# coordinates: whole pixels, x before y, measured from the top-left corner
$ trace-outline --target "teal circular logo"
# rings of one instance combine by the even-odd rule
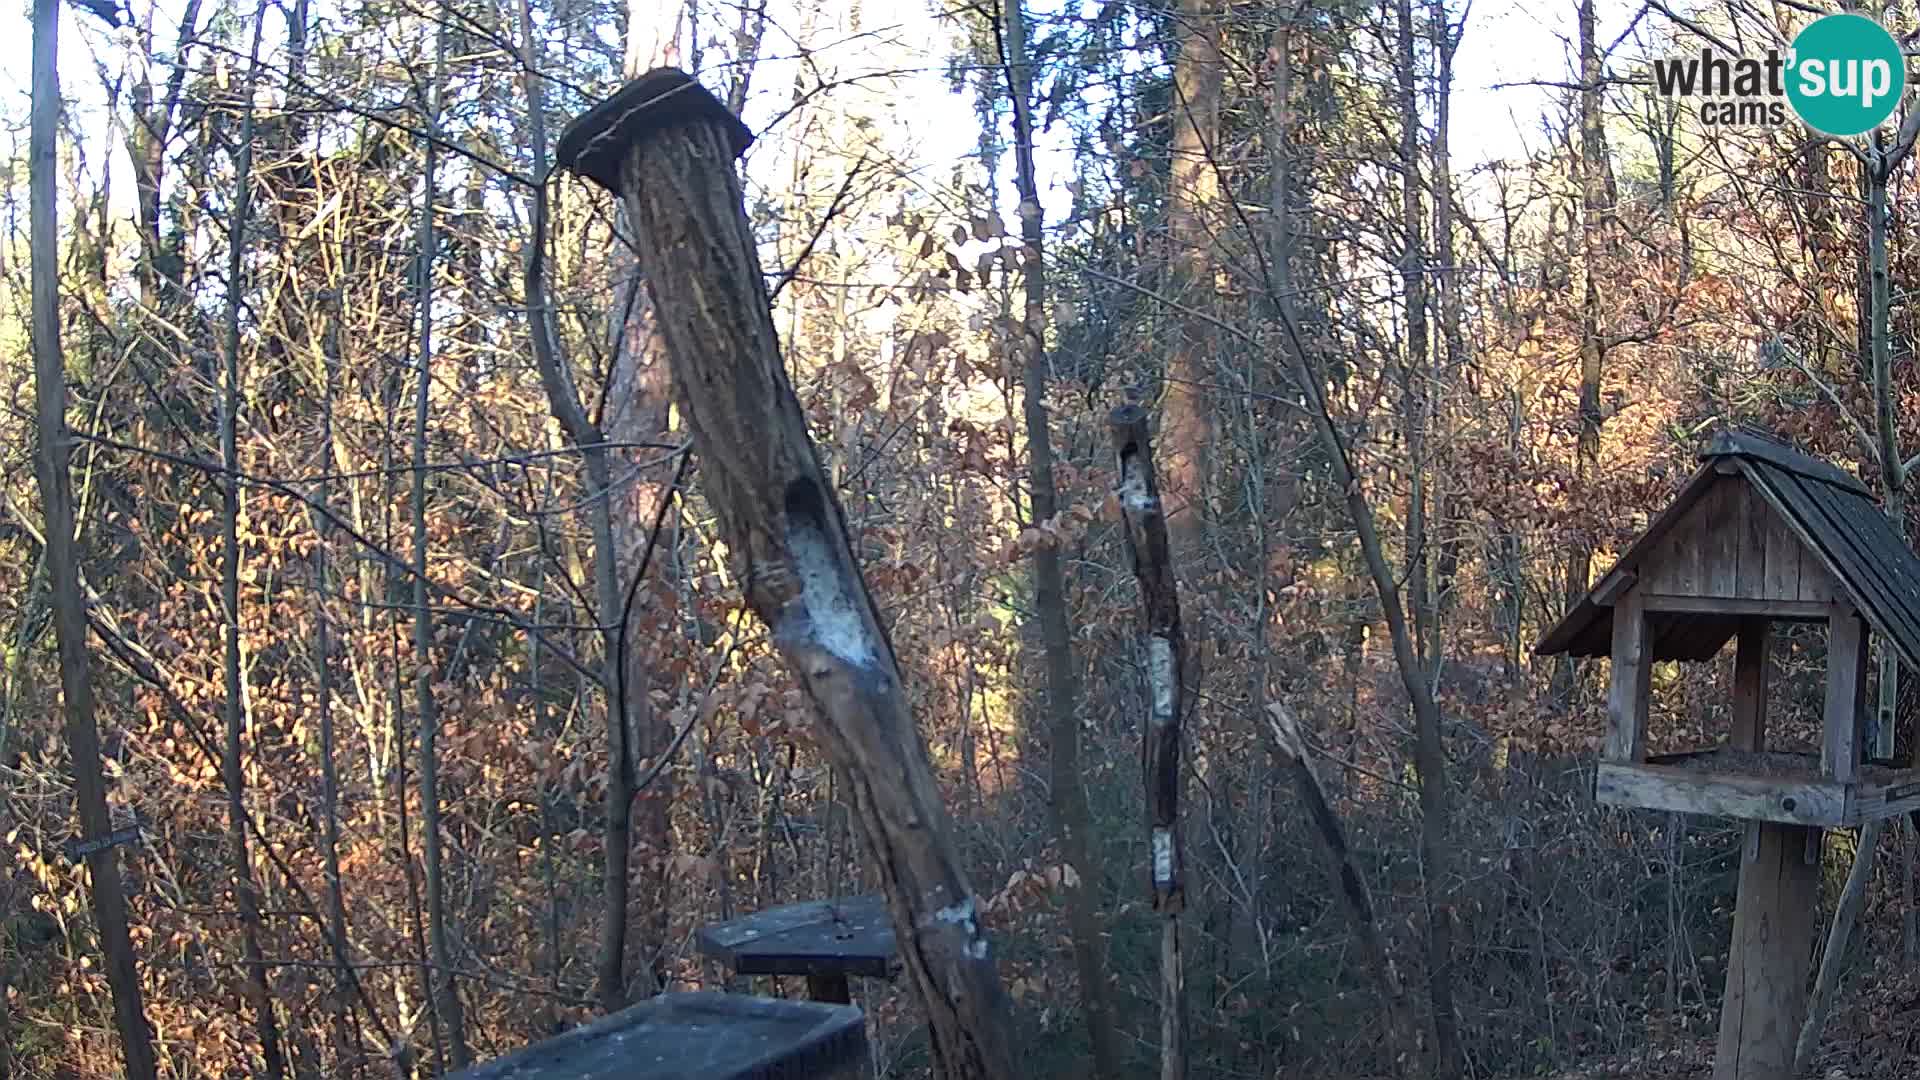
[[[1889,119],[1898,104],[1906,86],[1905,63],[1898,44],[1889,32],[1870,18],[1855,14],[1834,14],[1819,18],[1803,29],[1794,39],[1786,94],[1796,112],[1813,131],[1836,137],[1849,137],[1866,133]]]

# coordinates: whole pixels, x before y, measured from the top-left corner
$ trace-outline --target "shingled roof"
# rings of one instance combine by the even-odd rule
[[[1613,600],[1665,538],[1716,485],[1743,482],[1785,523],[1803,548],[1829,575],[1870,625],[1898,650],[1907,665],[1920,668],[1920,558],[1905,542],[1870,491],[1859,480],[1828,463],[1796,451],[1775,440],[1747,432],[1722,433],[1700,456],[1704,463],[1671,504],[1595,586],[1541,640],[1533,651],[1539,655],[1609,656]],[[1662,612],[1651,617],[1655,660],[1702,660],[1712,657],[1737,630],[1738,617],[1720,614]]]

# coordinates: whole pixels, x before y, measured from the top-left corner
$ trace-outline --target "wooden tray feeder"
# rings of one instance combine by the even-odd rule
[[[1611,658],[1607,737],[1596,780],[1596,798],[1608,804],[1821,827],[1851,826],[1920,808],[1920,771],[1892,766],[1892,732],[1880,733],[1881,762],[1863,754],[1862,728],[1868,634],[1878,631],[1908,667],[1920,667],[1920,563],[1863,485],[1837,468],[1755,435],[1723,434],[1702,456],[1706,463],[1642,536],[1536,647],[1536,654]],[[1654,661],[1708,661],[1730,640],[1736,641],[1732,728],[1725,746],[1649,758],[1646,747],[1650,668]],[[1829,632],[1822,743],[1818,755],[1766,751],[1767,638],[1774,622],[1826,622]]]
[[[852,1075],[865,1059],[867,1045],[862,1011],[846,1006],[707,992],[663,994],[586,1025],[453,1075],[453,1080],[801,1080]]]
[[[893,926],[882,895],[870,895],[790,904],[702,928],[695,937],[700,952],[723,963],[741,975],[798,975],[807,977],[810,998],[816,1001],[850,1003],[849,975],[893,979],[901,967]]]
[[[1611,658],[1606,740],[1594,783],[1597,802],[1749,821],[1714,1080],[1788,1080],[1805,1004],[1822,832],[1920,809],[1920,770],[1893,764],[1894,731],[1875,732],[1873,756],[1862,743],[1869,632],[1878,632],[1907,668],[1920,668],[1920,562],[1861,482],[1832,466],[1756,434],[1727,433],[1702,454],[1703,466],[1641,537],[1535,648],[1537,654]],[[1731,730],[1724,745],[1649,758],[1646,739],[1651,665],[1662,660],[1706,661],[1731,640],[1736,642]],[[1818,754],[1768,750],[1766,729],[1769,635],[1774,622],[1825,622],[1828,652],[1821,744]]]

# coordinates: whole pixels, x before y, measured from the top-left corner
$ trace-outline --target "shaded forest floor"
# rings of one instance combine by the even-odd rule
[[[1858,973],[1842,988],[1808,1077],[1820,1080],[1907,1080],[1920,1075],[1920,971],[1905,966],[1897,939],[1877,951],[1879,958],[1870,971]],[[1584,1064],[1552,1074],[1555,1080],[1600,1080],[1604,1078],[1632,1078],[1636,1080],[1702,1080],[1711,1076],[1716,1034],[1710,1031],[1656,1040],[1639,1053]]]

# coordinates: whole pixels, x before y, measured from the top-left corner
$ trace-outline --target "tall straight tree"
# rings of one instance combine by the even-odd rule
[[[1172,353],[1165,363],[1160,435],[1165,464],[1166,519],[1174,561],[1198,588],[1206,577],[1205,543],[1215,430],[1207,388],[1213,380],[1211,302],[1216,254],[1208,215],[1219,198],[1220,181],[1214,155],[1219,143],[1224,64],[1221,46],[1224,18],[1222,0],[1179,0],[1174,19],[1178,44],[1173,74],[1167,227],[1169,288],[1184,310],[1175,320]],[[1209,754],[1205,767],[1209,824],[1227,861],[1236,861],[1234,825],[1221,758]],[[1221,889],[1211,899],[1203,921],[1225,963],[1234,963],[1235,897]],[[1204,685],[1207,659],[1206,643],[1196,639],[1186,658],[1189,686]]]
[[[1212,291],[1213,244],[1206,215],[1218,196],[1219,178],[1213,155],[1219,140],[1223,69],[1220,0],[1180,0],[1176,18],[1179,46],[1175,63],[1168,217],[1172,293],[1191,309],[1206,306],[1198,293]],[[1169,508],[1168,525],[1178,564],[1197,572],[1206,513],[1206,494],[1214,434],[1211,412],[1204,390],[1210,375],[1209,344],[1213,328],[1207,319],[1195,316],[1183,319],[1168,365],[1161,441],[1168,455],[1167,484],[1175,504]]]
[[[608,466],[605,476],[595,480],[593,453],[587,454],[588,484],[606,496],[595,500],[593,525],[596,550],[610,553],[606,580],[595,566],[596,603],[605,603],[608,581],[617,607],[600,617],[611,644],[607,668],[609,772],[606,794],[605,914],[596,987],[602,1008],[611,1011],[624,1004],[629,933],[630,881],[637,876],[640,903],[639,952],[654,956],[664,945],[667,931],[666,874],[672,839],[668,815],[674,797],[671,772],[663,770],[638,800],[632,786],[638,762],[662,753],[673,733],[652,702],[653,674],[647,651],[634,646],[623,629],[648,533],[662,500],[671,498],[667,487],[645,474],[616,492],[609,489],[613,463],[623,460],[631,470],[668,431],[670,389],[651,297],[631,253],[630,242],[622,242],[613,257],[614,307],[611,316],[611,366],[599,412],[569,389],[576,410],[548,395],[571,438],[607,446],[598,456]],[[624,65],[628,79],[678,61],[685,0],[629,0]],[[624,205],[615,205],[615,229],[624,236],[629,234]],[[646,993],[657,990],[661,973],[648,968]],[[600,510],[608,510],[604,545]],[[636,847],[640,856],[636,876],[631,858]],[[742,91],[750,68],[738,74]],[[583,439],[587,420],[594,434]]]
[[[437,672],[431,658],[435,635],[427,577],[429,538],[426,509],[427,441],[433,354],[433,278],[437,245],[435,206],[438,138],[445,82],[446,22],[437,20],[434,64],[428,93],[425,154],[417,263],[419,322],[413,425],[411,485],[414,677],[418,712],[420,774],[427,913],[433,967],[430,995],[447,1037],[447,1061],[456,1069],[467,1066],[470,1056],[448,931],[441,814],[438,789],[439,768],[437,742],[439,718],[434,686]]]
[[[1602,337],[1598,263],[1601,253],[1601,224],[1606,209],[1605,154],[1601,93],[1602,67],[1598,44],[1595,0],[1579,0],[1577,11],[1579,71],[1579,152],[1574,158],[1580,190],[1580,255],[1578,427],[1575,462],[1576,488],[1591,480],[1598,467],[1603,416],[1600,399],[1605,349]],[[1568,548],[1564,590],[1570,600],[1584,594],[1588,587],[1594,550],[1591,539],[1575,539]],[[1563,666],[1558,676],[1560,694],[1571,693],[1571,669]]]
[[[35,461],[44,525],[44,559],[51,585],[67,741],[81,836],[102,838],[111,830],[89,668],[86,613],[74,544],[75,518],[69,466],[72,442],[66,419],[67,392],[60,332],[58,274],[57,145],[61,106],[57,61],[60,0],[35,0],[33,13],[31,124],[29,145],[31,324],[38,450]],[[92,913],[101,944],[128,1076],[134,1080],[155,1080],[157,1065],[137,971],[116,847],[104,845],[87,856]]]
[[[1402,211],[1400,265],[1405,321],[1404,353],[1398,366],[1409,488],[1406,524],[1407,587],[1414,623],[1416,652],[1425,664],[1433,641],[1433,617],[1430,596],[1426,496],[1425,441],[1429,371],[1427,289],[1423,198],[1423,160],[1420,150],[1420,102],[1417,81],[1418,61],[1411,0],[1397,0],[1395,66],[1399,120],[1398,165]]]
[[[230,213],[225,318],[225,360],[220,415],[223,508],[222,523],[223,554],[222,585],[225,702],[224,707],[225,735],[222,763],[228,810],[227,839],[233,875],[248,998],[253,1009],[267,1075],[284,1077],[286,1068],[260,941],[261,917],[259,897],[249,853],[243,742],[247,716],[246,691],[241,652],[239,519],[240,515],[240,472],[237,448],[237,414],[240,407],[240,310],[244,301],[246,233],[252,186],[252,148],[255,124],[253,95],[258,75],[258,55],[266,5],[262,0],[256,13],[249,71],[244,83],[240,137],[235,159],[234,200]]]
[[[1406,351],[1401,364],[1403,405],[1410,485],[1407,534],[1407,592],[1412,614],[1410,654],[1400,659],[1406,678],[1429,684],[1427,651],[1433,639],[1429,591],[1424,478],[1424,442],[1428,357],[1425,265],[1416,41],[1411,0],[1397,0],[1395,8],[1397,46],[1395,67],[1399,94],[1400,132],[1399,148],[1404,242],[1401,270],[1406,312]],[[1440,899],[1445,891],[1447,823],[1443,748],[1437,712],[1421,715],[1416,706],[1416,756],[1423,813],[1420,838],[1423,896],[1427,925],[1429,991],[1434,1035],[1434,1076],[1458,1076],[1461,1058],[1452,994],[1451,913]]]
[[[1077,879],[1066,886],[1068,913],[1095,1075],[1108,1078],[1122,1073],[1106,993],[1105,957],[1095,903],[1102,876],[1090,851],[1091,820],[1080,760],[1079,689],[1067,615],[1064,577],[1058,548],[1046,543],[1034,549],[1035,611],[1040,627],[1046,669],[1051,761],[1049,775],[1053,814],[1063,853]],[[1010,95],[1023,252],[1024,308],[1022,320],[1023,392],[1032,520],[1037,525],[1052,519],[1059,510],[1046,394],[1049,366],[1045,343],[1047,287],[1043,217],[1036,181],[1032,108],[1032,68],[1028,53],[1026,16],[1020,0],[1005,3],[1004,64]],[[1174,1047],[1176,1059],[1185,1047]]]
[[[544,234],[549,211],[544,181],[534,191],[534,241],[526,252],[525,289],[530,331],[536,362],[551,410],[582,457],[590,493],[584,509],[594,542],[594,599],[602,646],[601,680],[605,693],[608,760],[602,933],[596,968],[596,991],[601,1010],[612,1013],[626,1004],[629,890],[636,761],[656,751],[654,747],[633,747],[638,730],[651,725],[652,711],[643,669],[629,664],[622,648],[626,618],[620,573],[616,518],[627,519],[633,515],[615,513],[610,447],[599,426],[588,415],[552,333],[544,270]],[[547,144],[539,48],[528,0],[520,0],[518,8],[534,176],[543,181],[547,171]],[[635,397],[662,391],[615,384],[613,393],[623,400],[613,415],[627,418],[626,433],[641,442],[654,437],[653,407]],[[656,374],[665,364],[645,354],[650,329],[637,344],[626,341],[627,324],[651,320],[650,308],[625,316],[617,311],[616,378],[644,360]],[[664,827],[649,833],[649,851],[665,843]],[[662,908],[657,888],[649,891],[650,915]],[[631,303],[645,290],[627,290],[621,295]],[[617,268],[631,265],[624,250]],[[658,885],[657,864],[647,878]]]

